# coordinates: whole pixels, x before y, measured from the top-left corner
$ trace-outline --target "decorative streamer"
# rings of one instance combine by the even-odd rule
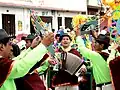
[[[102,0],[102,2],[105,6],[109,6],[111,8],[109,8],[112,12],[111,11],[111,16],[108,21],[108,26],[110,34],[110,38],[116,42],[118,42],[120,39],[120,0]],[[112,37],[114,34],[115,37],[114,38]]]
[[[42,20],[38,15],[37,17],[37,12],[36,12],[32,10],[30,10],[31,21],[34,27],[36,34],[37,35],[38,35],[42,34],[43,38],[45,34],[51,30],[48,30],[49,28],[48,29],[49,25],[42,21]],[[53,49],[53,44],[51,44],[48,48],[48,50],[54,58],[55,55],[54,48]]]
[[[39,34],[41,33],[44,37],[44,35],[48,30],[49,25],[42,21],[42,20],[38,15],[37,17],[37,12],[33,11],[35,10],[30,10],[31,21],[34,27],[36,34],[40,35]]]

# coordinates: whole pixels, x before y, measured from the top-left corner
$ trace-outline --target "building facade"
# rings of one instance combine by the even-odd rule
[[[72,21],[72,17],[78,14],[82,14],[86,15],[87,13],[87,1],[85,0],[4,0],[0,0],[0,28],[4,28],[9,34],[10,35],[16,35],[21,34],[23,33],[28,34],[34,31],[33,30],[32,26],[30,19],[30,11],[33,10],[38,13],[36,14],[41,17],[44,22],[50,23],[51,27],[51,29],[55,29],[55,30],[59,29],[60,26],[65,26],[67,28],[71,28],[72,26],[72,24],[70,22]]]
[[[105,9],[103,8],[105,8],[102,3],[101,0],[87,0],[87,12],[89,16],[93,16],[94,15],[95,16],[96,15],[99,19],[101,15],[102,17],[105,13],[104,14]],[[99,32],[101,29],[102,31],[104,27],[108,26],[108,18],[104,18],[104,19],[101,23],[100,18],[98,21],[99,25],[98,29],[99,27]]]

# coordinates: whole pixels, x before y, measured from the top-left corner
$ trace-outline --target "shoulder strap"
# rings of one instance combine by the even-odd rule
[[[67,56],[67,52],[62,52],[61,54],[62,66],[61,70],[62,68],[62,70],[66,70],[66,62]]]
[[[6,58],[0,58],[0,88],[2,86],[7,77],[10,73],[12,69],[13,65],[12,66],[13,60],[10,60]]]
[[[80,53],[75,49],[73,47],[69,52],[73,54],[79,56],[77,57],[81,57]]]

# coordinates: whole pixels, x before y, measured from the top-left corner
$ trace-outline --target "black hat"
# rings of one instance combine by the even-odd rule
[[[16,58],[19,54],[20,56],[20,49],[18,45],[16,44],[14,44],[12,45],[13,49],[13,54]]]
[[[2,40],[6,38],[13,38],[13,36],[9,36],[5,30],[4,29],[0,29],[0,40]]]
[[[108,36],[101,34],[96,38],[96,40],[97,42],[101,44],[103,44],[109,46],[110,44],[109,45],[110,42],[110,38]]]
[[[56,34],[55,37],[55,38],[60,37],[60,34]]]
[[[32,40],[36,37],[34,35],[30,34],[24,39],[28,40]]]
[[[72,41],[71,37],[66,33],[65,33],[61,36],[60,37],[60,43],[62,41],[63,37],[70,37],[68,38]]]

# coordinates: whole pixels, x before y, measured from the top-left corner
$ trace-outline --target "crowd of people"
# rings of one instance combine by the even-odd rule
[[[45,34],[47,35],[42,36],[31,34],[27,35],[26,37],[22,37],[20,42],[13,42],[16,40],[14,39],[8,35],[4,29],[0,29],[0,90],[54,90],[90,90],[92,89],[88,86],[91,85],[91,87],[96,86],[92,90],[114,90],[114,86],[112,82],[112,77],[110,71],[109,63],[113,60],[115,59],[115,57],[119,56],[119,48],[118,50],[119,45],[112,40],[110,39],[110,35],[108,31],[106,30],[102,30],[101,32],[93,31],[87,36],[91,36],[88,38],[83,35],[81,35],[81,31],[78,29],[66,31],[59,30],[56,32],[50,32]],[[67,70],[66,65],[66,60],[67,56],[62,58],[63,51],[64,52],[70,53],[74,55],[84,62],[81,66],[80,69],[80,75],[76,76],[75,74],[71,75],[70,73],[65,70]],[[48,48],[51,44],[54,50],[54,57],[51,53]],[[93,77],[89,77],[92,79],[88,79],[86,75],[89,70],[89,68]],[[88,85],[89,80],[93,81]],[[90,44],[91,48],[88,47]],[[72,60],[74,63],[74,58]],[[89,64],[88,62],[90,62],[90,66]]]

